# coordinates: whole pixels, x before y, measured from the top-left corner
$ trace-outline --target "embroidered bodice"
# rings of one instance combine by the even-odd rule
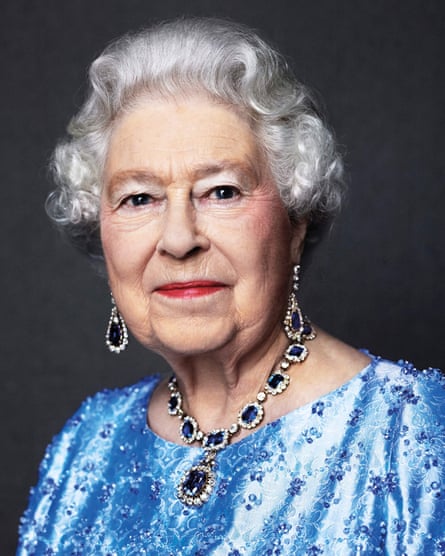
[[[344,386],[260,429],[225,448],[218,457],[217,485],[208,502],[198,508],[183,506],[174,492],[182,473],[202,458],[203,452],[199,447],[180,446],[157,437],[146,424],[146,407],[160,377],[149,377],[128,388],[103,392],[86,400],[49,447],[42,462],[39,483],[31,492],[30,505],[22,520],[18,555],[195,555],[356,555],[370,554],[445,555],[445,379],[438,370],[417,371],[412,365],[373,358],[372,363]]]

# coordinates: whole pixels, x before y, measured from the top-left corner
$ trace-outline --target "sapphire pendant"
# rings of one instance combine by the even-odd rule
[[[188,471],[184,473],[177,488],[177,495],[180,501],[185,505],[198,507],[204,504],[209,498],[212,492],[216,482],[215,478],[215,474],[213,470],[215,463],[214,459],[215,453],[211,452],[199,463]]]

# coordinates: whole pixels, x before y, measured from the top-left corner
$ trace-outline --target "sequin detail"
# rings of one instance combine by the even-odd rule
[[[163,441],[146,426],[146,403],[159,379],[151,377],[127,389],[103,392],[86,401],[51,444],[42,463],[39,484],[32,490],[30,505],[22,519],[18,555],[157,554],[230,556],[263,555],[403,555],[445,555],[445,426],[443,416],[445,404],[445,379],[438,370],[419,371],[403,361],[396,364],[374,358],[372,364],[342,387],[227,446],[218,457],[218,473],[211,498],[202,506],[184,506],[177,498],[176,488],[185,469],[192,470],[206,453],[200,448]],[[209,478],[198,469],[184,484],[185,494],[200,491]]]

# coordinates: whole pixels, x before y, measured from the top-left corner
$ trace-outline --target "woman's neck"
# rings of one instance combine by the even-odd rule
[[[266,342],[254,356],[233,361],[239,365],[215,367],[217,359],[213,358],[206,359],[192,358],[185,365],[177,367],[180,392],[184,396],[185,411],[197,420],[202,431],[208,432],[214,429],[226,428],[234,422],[240,409],[247,403],[254,401],[256,395],[263,387],[270,371],[281,356],[287,345],[286,337],[279,336],[280,340],[272,344]],[[260,426],[277,419],[297,408],[312,402],[343,385],[364,368],[370,361],[368,356],[326,334],[317,327],[317,338],[308,344],[309,356],[302,364],[296,363],[290,367],[288,373],[291,378],[289,386],[283,394],[278,396],[269,396],[264,406],[265,416]],[[183,443],[180,437],[178,419],[168,416],[167,405],[170,396],[166,379],[158,386],[151,399],[148,410],[148,422],[153,431],[163,438],[179,444]],[[232,440],[238,440],[251,432],[244,430]]]
[[[280,361],[289,341],[280,329],[268,338],[251,345],[249,350],[246,345],[226,346],[216,352],[177,357],[173,356],[166,357],[174,371],[183,400],[183,409],[197,420],[202,430],[206,431],[229,426],[236,421],[239,410],[249,402],[254,401],[258,392],[262,390],[271,371]],[[161,409],[165,417],[168,397],[167,386],[163,384],[158,390],[162,390],[163,407]],[[152,419],[152,413],[150,410],[148,419]]]

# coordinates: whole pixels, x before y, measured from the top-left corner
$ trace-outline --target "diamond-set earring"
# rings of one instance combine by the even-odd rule
[[[117,353],[117,354],[125,350],[128,344],[128,332],[127,327],[123,318],[118,311],[113,295],[111,295],[112,309],[105,337],[106,344],[111,353]]]
[[[305,360],[308,354],[308,350],[305,345],[305,341],[314,339],[316,335],[315,331],[310,322],[302,313],[297,300],[297,294],[299,287],[299,281],[300,265],[295,265],[293,269],[293,277],[292,290],[289,296],[287,311],[283,322],[285,332],[290,342],[290,344],[286,352],[286,356],[290,362],[301,362]]]
[[[285,332],[290,342],[289,346],[286,353],[287,357],[290,362],[302,362],[308,356],[308,350],[304,344],[306,340],[311,340],[315,338],[316,334],[309,320],[304,317],[298,304],[297,295],[299,287],[299,279],[300,265],[295,265],[293,271],[293,277],[292,290],[289,296],[287,311],[283,322]],[[112,308],[105,338],[106,344],[109,350],[114,353],[119,353],[125,350],[128,344],[128,331],[124,320],[117,308],[112,294],[111,296]]]

